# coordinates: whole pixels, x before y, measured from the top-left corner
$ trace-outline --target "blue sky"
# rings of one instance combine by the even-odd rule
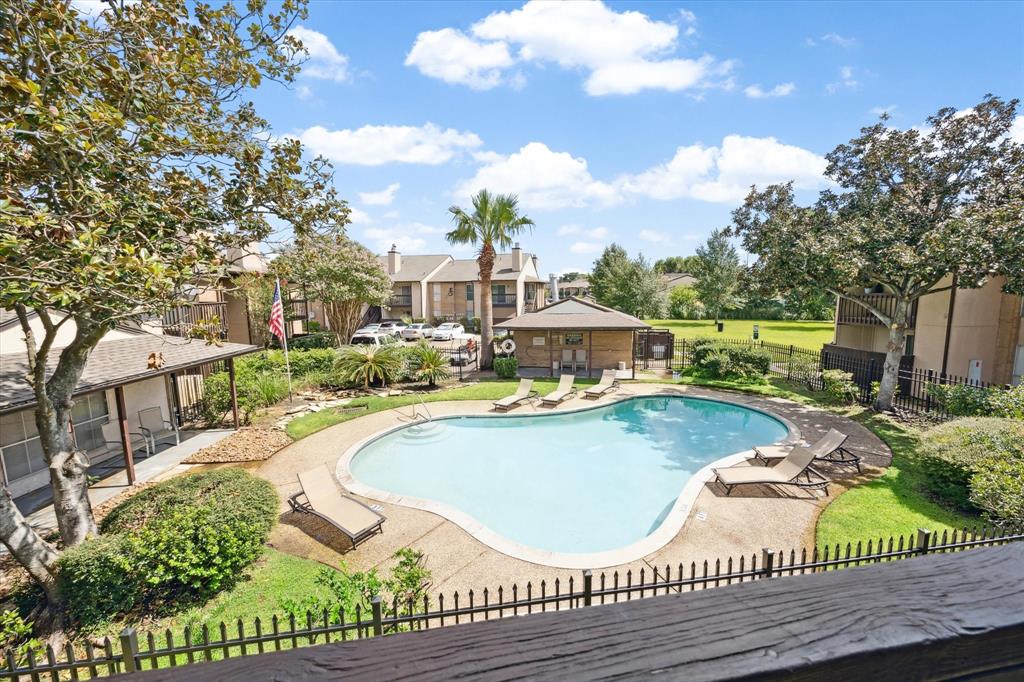
[[[269,83],[255,94],[258,110],[272,122],[275,133],[293,135],[334,162],[338,189],[354,209],[350,234],[377,252],[397,242],[405,253],[471,253],[445,244],[449,204],[468,205],[468,193],[479,187],[517,193],[537,229],[521,238],[525,249],[538,253],[543,273],[587,268],[612,240],[652,258],[690,254],[712,229],[726,225],[750,183],[793,180],[807,199],[823,186],[824,154],[887,110],[900,128],[917,125],[941,106],[969,107],[990,92],[1006,98],[1024,95],[1024,3],[562,3],[340,3],[314,1],[297,34],[311,51],[305,72],[291,89]],[[1024,117],[1014,135],[1024,138]]]

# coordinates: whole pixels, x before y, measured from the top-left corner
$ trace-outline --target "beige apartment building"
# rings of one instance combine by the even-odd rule
[[[1019,384],[1024,374],[1024,297],[1002,293],[1003,278],[996,278],[975,289],[952,287],[952,277],[947,277],[935,287],[941,291],[921,297],[911,310],[911,329],[907,338],[905,366],[912,363],[913,368],[941,372],[975,381],[998,384]],[[875,316],[853,301],[840,299],[837,304],[834,343],[824,346],[827,351],[883,360],[889,331]],[[859,295],[884,308],[894,303],[893,297],[880,288]]]
[[[392,298],[381,316],[386,319],[406,317],[431,321],[453,321],[480,316],[482,292],[479,277],[479,269],[475,259],[456,259],[449,255],[403,255],[394,247],[381,258],[393,282]],[[497,323],[537,309],[545,301],[545,284],[539,275],[536,255],[525,253],[517,243],[510,253],[498,254],[495,261],[490,292],[494,321]]]

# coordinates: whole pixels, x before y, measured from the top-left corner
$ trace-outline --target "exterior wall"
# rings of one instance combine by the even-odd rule
[[[585,351],[589,359],[589,365],[592,374],[604,369],[616,369],[619,362],[625,362],[627,367],[631,366],[633,333],[629,330],[574,332],[583,334],[583,343],[579,345],[568,345],[564,343],[566,333],[572,332],[552,331],[549,336],[547,330],[513,330],[513,336],[516,346],[516,356],[521,367],[550,369],[552,361],[561,363],[563,350],[572,350],[575,356],[577,351]],[[544,341],[538,345],[533,342],[538,339]]]
[[[923,296],[919,299],[915,330],[914,351],[915,367],[922,369],[940,370],[942,366],[951,290]],[[952,277],[947,277],[938,283],[937,288],[951,286]],[[963,291],[957,291],[958,300]],[[956,374],[952,369],[950,364],[950,372]]]
[[[837,324],[835,328],[835,344],[844,347],[875,352],[885,352],[888,335],[888,330],[883,327],[860,325]]]
[[[427,317],[432,323],[435,318],[448,319],[458,321],[467,316],[468,309],[466,295],[468,282],[428,282],[427,287],[428,309],[429,313]],[[440,295],[439,302],[435,302],[434,293],[434,286],[439,287]],[[475,309],[474,316],[479,316],[479,311]],[[474,289],[474,300],[477,294]]]
[[[24,353],[26,351],[25,337],[20,324],[16,322],[0,332],[0,354]],[[66,347],[73,340],[77,330],[73,320],[69,320],[59,328],[53,347],[58,348]],[[131,338],[131,334],[120,329],[113,329],[103,337],[103,341],[116,340]],[[28,322],[38,340],[46,333],[38,317],[32,316]],[[52,314],[54,321],[62,319],[59,314]]]
[[[1001,299],[993,369],[993,382],[1004,383],[1012,383],[1015,372],[1015,363],[1018,352],[1018,346],[1024,342],[1021,330],[1024,325],[1024,297],[1003,294]]]
[[[396,296],[401,295],[404,287],[408,286],[410,291],[411,303],[409,306],[395,306],[391,308],[383,310],[383,319],[398,319],[404,317],[409,317],[415,319],[419,319],[424,316],[425,304],[425,289],[421,282],[395,282],[392,289],[392,294]]]
[[[242,291],[231,291],[225,293],[226,324],[227,324],[229,342],[248,344],[253,343],[250,333],[247,302],[245,295]]]
[[[1004,295],[1001,291],[1001,281],[991,281],[979,289],[961,289],[957,291],[948,358],[948,374],[968,377],[970,361],[982,360],[981,381],[996,382],[1008,381],[1009,377],[996,377],[997,365],[1005,365],[1005,361],[997,363],[997,340],[1000,334],[1000,321]]]

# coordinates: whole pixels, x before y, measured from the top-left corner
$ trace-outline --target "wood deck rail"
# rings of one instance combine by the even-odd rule
[[[333,680],[570,679],[659,677],[691,680],[752,679],[946,679],[1003,672],[1010,678],[1024,666],[1024,542],[1010,545],[801,576],[786,577],[610,605],[497,620],[227,660],[215,663],[143,672],[124,679],[145,682],[192,680]]]

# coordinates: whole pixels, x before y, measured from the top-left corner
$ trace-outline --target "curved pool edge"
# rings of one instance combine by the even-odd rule
[[[591,553],[562,553],[539,549],[513,541],[487,527],[469,514],[447,504],[428,499],[386,492],[361,483],[351,473],[350,464],[357,453],[373,441],[416,423],[408,422],[389,427],[363,438],[345,450],[335,467],[335,476],[344,488],[355,494],[375,500],[430,512],[450,521],[490,548],[514,558],[549,567],[568,569],[597,569],[626,564],[656,552],[675,538],[682,529],[700,492],[713,476],[712,469],[737,464],[753,456],[753,450],[749,449],[730,454],[712,462],[695,472],[683,487],[666,517],[655,531],[638,541],[617,549]],[[614,395],[613,399],[566,409],[556,409],[542,413],[512,414],[461,412],[435,417],[435,421],[466,418],[518,418],[565,414],[602,408],[628,400],[669,395],[697,400],[725,403],[758,412],[779,422],[787,429],[788,436],[777,443],[790,444],[800,442],[801,434],[796,424],[779,414],[732,399],[727,395],[713,397],[688,395],[686,390],[663,385],[655,392],[644,392]]]

